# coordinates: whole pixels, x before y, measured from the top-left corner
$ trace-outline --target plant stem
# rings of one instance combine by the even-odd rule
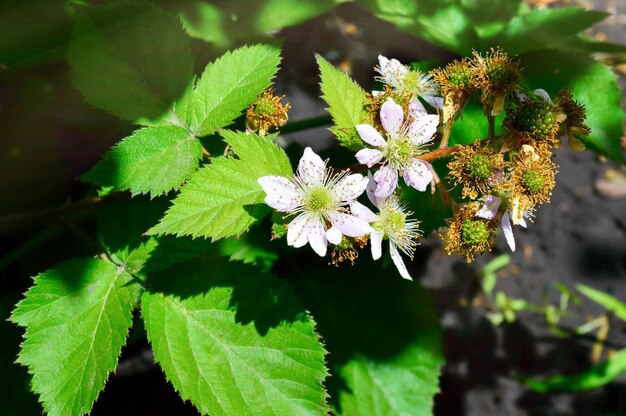
[[[127,193],[116,192],[102,197],[92,197],[79,201],[52,208],[36,211],[9,215],[0,217],[0,232],[4,232],[20,228],[26,226],[30,226],[57,220],[67,214],[84,210],[96,207],[111,200],[127,197]]]
[[[487,116],[489,125],[488,134],[488,139],[491,140],[494,138],[495,138],[495,117],[492,116],[490,112],[489,113]]]
[[[330,115],[323,115],[317,117],[289,122],[280,129],[280,133],[285,134],[308,129],[318,127],[324,126],[332,124],[332,119]]]

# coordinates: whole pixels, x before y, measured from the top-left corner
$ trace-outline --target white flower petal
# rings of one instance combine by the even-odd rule
[[[523,216],[518,223],[518,225],[522,226],[523,228],[527,228],[527,224]]]
[[[342,234],[340,230],[336,227],[333,226],[327,230],[326,233],[326,237],[328,241],[329,242],[336,245],[340,244],[342,240]]]
[[[398,131],[402,125],[404,117],[404,113],[402,107],[394,102],[393,98],[388,98],[386,102],[382,106],[380,113],[380,117],[381,123],[384,129],[391,135],[396,135]]]
[[[332,225],[340,230],[342,234],[351,237],[360,237],[371,233],[373,230],[366,220],[358,218],[355,216],[343,213],[337,213],[330,218]]]
[[[350,205],[350,209],[353,215],[368,222],[369,223],[373,222],[377,220],[377,216],[368,208],[362,204],[357,201],[353,201]]]
[[[381,76],[379,79],[384,83],[396,88],[402,87],[404,77],[409,70],[407,67],[395,59],[389,59],[381,55],[378,56],[379,64],[375,69]]]
[[[435,108],[440,109],[443,107],[443,97],[431,96],[422,95],[422,98],[430,105]]]
[[[514,252],[516,247],[510,218],[508,210],[502,215],[501,226],[502,230],[508,244],[512,252]]]
[[[302,214],[297,217],[289,223],[287,233],[287,241],[288,245],[298,248],[304,246],[308,241],[306,230],[305,230],[308,218],[306,214]]]
[[[380,147],[385,147],[387,144],[383,137],[381,135],[373,126],[366,124],[360,124],[355,126],[358,133],[362,140],[369,144],[373,146]]]
[[[378,186],[374,178],[371,173],[371,172],[368,171],[368,184],[366,188],[366,191],[369,201],[378,208],[380,208],[380,203],[383,203],[380,199],[376,197],[375,192]]]
[[[326,234],[322,222],[318,219],[313,219],[311,218],[306,224],[305,230],[307,234],[308,241],[311,247],[318,255],[322,257],[326,255],[327,249],[327,243]]]
[[[323,181],[325,174],[326,166],[323,160],[309,147],[307,147],[304,152],[302,157],[299,162],[298,167],[298,173],[301,180],[308,184],[319,183]]]
[[[427,143],[433,140],[435,134],[439,123],[439,115],[434,115],[424,114],[415,119],[409,126],[408,136],[412,143],[416,145]]]
[[[417,99],[412,99],[409,103],[408,109],[409,113],[413,118],[417,118],[422,115],[426,115],[427,111],[423,104]]]
[[[374,178],[377,184],[377,187],[375,193],[375,197],[382,199],[386,198],[392,194],[395,189],[397,185],[398,179],[398,171],[387,166],[383,166],[375,173]]]
[[[357,152],[355,156],[360,163],[366,165],[370,168],[381,161],[383,154],[380,150],[374,149],[364,148]]]
[[[339,201],[344,202],[349,202],[357,199],[366,189],[368,182],[367,178],[360,174],[352,174],[341,179],[332,189]]]
[[[400,274],[403,278],[408,280],[412,280],[412,279],[396,247],[396,245],[390,242],[390,251],[391,257],[394,263]]]
[[[494,219],[501,204],[502,200],[501,198],[494,196],[490,195],[485,198],[484,203],[480,209],[474,216],[482,218],[489,220]]]
[[[422,192],[426,190],[427,186],[431,183],[433,176],[428,163],[422,160],[414,159],[405,169],[403,172],[403,176],[406,183],[417,190]]]
[[[378,260],[382,255],[382,243],[384,235],[384,231],[375,231],[370,234],[370,239],[372,255],[373,260]]]
[[[551,104],[552,104],[552,101],[549,95],[546,90],[541,89],[537,89],[533,91],[535,95],[539,96],[547,102]]]
[[[265,203],[276,210],[284,212],[289,212],[302,205],[302,198],[296,187],[296,185],[285,177],[277,176],[264,176],[257,179],[257,181],[261,186],[266,194]]]

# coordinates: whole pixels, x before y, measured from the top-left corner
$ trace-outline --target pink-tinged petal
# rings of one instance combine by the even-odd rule
[[[422,192],[426,190],[427,186],[431,183],[433,176],[428,163],[420,160],[415,159],[404,169],[403,176],[406,183],[417,190]]]
[[[420,145],[432,141],[437,130],[437,127],[439,123],[439,115],[432,115],[426,114],[420,116],[413,121],[409,127],[408,137],[414,145]]]
[[[518,223],[518,225],[522,226],[523,228],[527,228],[527,224],[524,218],[522,217]]]
[[[371,167],[380,162],[383,156],[382,152],[376,149],[365,148],[357,152],[355,156],[360,163],[366,165],[371,168]]]
[[[501,198],[494,196],[490,195],[485,198],[485,200],[480,210],[474,216],[482,218],[489,220],[494,219],[501,204],[502,200]]]
[[[355,216],[342,213],[337,213],[330,218],[332,225],[340,230],[342,234],[351,237],[360,237],[371,233],[373,230],[368,222]]]
[[[366,189],[368,182],[367,178],[360,174],[353,174],[343,178],[333,187],[333,191],[338,199],[342,202],[349,202],[357,199]]]
[[[384,235],[384,231],[375,231],[370,234],[370,239],[372,255],[373,260],[378,260],[382,255],[382,243]]]
[[[341,243],[342,239],[342,234],[340,230],[336,227],[333,226],[327,230],[326,233],[326,237],[328,241],[329,242],[335,245],[337,245]]]
[[[403,278],[408,280],[412,280],[412,279],[397,249],[396,245],[390,242],[390,251],[391,257],[394,263],[400,274]]]
[[[372,204],[378,208],[380,208],[380,203],[383,203],[380,199],[375,196],[375,192],[378,186],[374,178],[371,173],[371,172],[368,171],[368,184],[366,188],[366,191],[368,198]]]
[[[326,255],[327,249],[327,243],[326,234],[323,225],[321,221],[317,219],[309,219],[306,225],[306,230],[308,241],[311,247],[318,255],[322,257]]]
[[[288,245],[298,248],[304,246],[308,241],[306,230],[306,226],[308,218],[307,215],[300,215],[289,223],[287,233],[287,241]]]
[[[373,222],[377,220],[377,216],[368,208],[362,204],[357,201],[353,201],[350,205],[350,209],[353,215],[368,222],[369,223]]]
[[[375,192],[375,196],[380,199],[384,199],[391,195],[394,191],[397,185],[398,177],[398,171],[387,166],[383,166],[375,173],[374,178],[377,184],[377,187]]]
[[[355,127],[359,135],[363,141],[373,146],[380,147],[385,147],[387,143],[381,135],[373,126],[366,124],[360,124]]]
[[[512,252],[514,252],[516,247],[510,218],[508,210],[502,215],[501,226],[502,230],[508,244]]]
[[[404,113],[402,107],[396,103],[392,98],[388,98],[386,102],[382,106],[380,113],[380,117],[381,123],[384,129],[391,135],[395,135],[398,131],[402,125],[404,117]]]
[[[257,179],[257,181],[261,186],[266,194],[265,203],[276,210],[283,212],[290,212],[302,204],[302,198],[295,185],[295,184],[286,178],[278,176],[264,176]]]
[[[431,96],[422,96],[422,97],[428,104],[437,109],[439,109],[443,108],[443,97]]]
[[[307,184],[318,183],[323,181],[325,174],[326,166],[323,160],[309,147],[307,147],[304,152],[302,157],[299,162],[298,167],[298,173],[301,180]]]
[[[423,104],[417,99],[411,99],[408,108],[409,113],[413,118],[417,118],[422,115],[426,115],[427,111]]]

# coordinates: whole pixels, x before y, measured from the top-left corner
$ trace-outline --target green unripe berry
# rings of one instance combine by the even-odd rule
[[[468,174],[473,178],[479,180],[484,180],[488,179],[491,175],[493,170],[491,161],[487,156],[480,154],[476,154],[471,157],[467,167]]]
[[[448,74],[448,82],[454,87],[460,89],[469,87],[471,84],[471,72],[468,66],[460,64],[458,64],[451,67]]]
[[[269,115],[273,115],[276,110],[276,105],[269,99],[265,97],[261,97],[258,101],[255,106],[255,113],[260,116]]]
[[[543,190],[545,183],[544,177],[542,176],[540,172],[534,171],[528,171],[522,174],[522,182],[525,189],[529,192],[533,194],[537,193]]]
[[[487,76],[490,82],[496,84],[504,84],[510,81],[513,77],[509,69],[509,65],[504,61],[500,61],[496,62],[491,62],[487,67]]]
[[[550,136],[552,133],[555,122],[555,116],[549,103],[541,99],[536,99],[523,104],[519,109],[514,120],[514,127],[520,131],[528,133],[536,140],[542,140]]]
[[[461,227],[461,241],[466,245],[470,246],[477,245],[483,243],[487,243],[489,239],[490,235],[489,230],[485,221],[471,218],[466,218],[463,223]]]

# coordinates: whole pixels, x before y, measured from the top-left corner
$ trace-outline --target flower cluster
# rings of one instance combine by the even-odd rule
[[[585,121],[585,108],[566,91],[559,92],[553,102],[544,90],[529,92],[522,88],[519,62],[498,49],[492,49],[484,55],[475,52],[472,58],[455,61],[443,68],[426,73],[415,70],[394,59],[379,56],[375,79],[383,84],[383,88],[368,94],[367,115],[349,132],[362,141],[354,156],[360,165],[336,173],[310,148],[306,148],[293,178],[266,176],[257,179],[266,194],[265,203],[285,214],[287,244],[294,247],[302,247],[308,243],[317,254],[325,256],[330,246],[332,263],[357,260],[359,251],[369,243],[373,260],[381,259],[385,240],[392,260],[402,277],[412,279],[401,254],[412,259],[420,236],[419,223],[402,197],[404,187],[423,192],[429,188],[453,210],[454,216],[447,220],[447,229],[440,231],[447,252],[460,254],[470,263],[476,255],[492,249],[499,227],[514,252],[513,224],[525,227],[539,206],[549,202],[558,168],[552,161],[552,149],[559,146],[561,136],[567,136],[571,147],[579,151],[583,146],[580,137],[590,133]],[[490,126],[484,137],[471,137],[468,145],[448,147],[452,125],[461,115],[465,106],[473,97],[482,105]],[[441,181],[431,161],[449,156],[445,180]],[[495,117],[504,112],[505,118],[496,136]],[[357,172],[368,170],[367,177]]]

